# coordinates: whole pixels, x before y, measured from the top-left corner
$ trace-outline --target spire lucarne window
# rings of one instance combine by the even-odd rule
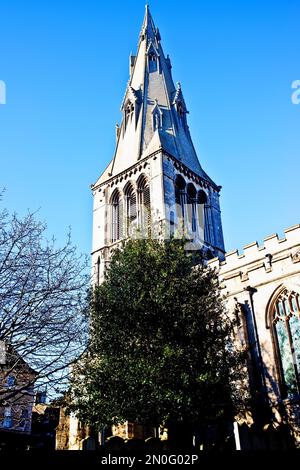
[[[153,50],[150,50],[148,54],[148,60],[149,72],[152,73],[157,71],[157,66],[158,58],[156,54]]]
[[[277,298],[274,305],[272,313],[272,320],[273,330],[278,359],[278,363],[282,380],[283,392],[283,396],[292,396],[300,392],[300,379],[299,375],[300,371],[300,309],[299,294],[284,289]]]
[[[126,106],[125,109],[125,127],[126,129],[128,125],[131,121],[134,114],[134,104],[129,101]]]

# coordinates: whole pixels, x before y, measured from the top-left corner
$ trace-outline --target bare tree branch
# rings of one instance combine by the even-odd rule
[[[47,241],[45,235],[46,225],[36,220],[36,214],[30,213],[21,219],[14,213],[11,217],[4,209],[0,213],[0,341],[5,347],[5,360],[0,363],[0,406],[8,400],[26,393],[34,386],[44,387],[48,384],[48,391],[55,393],[64,389],[67,384],[71,364],[78,358],[87,345],[87,319],[84,313],[90,277],[86,275],[87,259],[77,254],[69,235],[65,246],[57,248],[55,240]],[[7,380],[11,376],[15,378],[14,387],[8,387]],[[26,367],[33,371],[26,379]]]

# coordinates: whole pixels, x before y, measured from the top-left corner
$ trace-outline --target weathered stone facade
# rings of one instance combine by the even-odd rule
[[[90,428],[84,425],[77,419],[72,415],[67,415],[64,408],[61,407],[60,410],[59,423],[56,429],[56,450],[83,450],[85,441],[90,437]],[[95,448],[95,441],[94,446]]]
[[[290,425],[291,431],[298,446],[300,446],[300,376],[300,311],[298,299],[300,292],[300,225],[296,225],[285,230],[285,236],[279,239],[277,233],[264,239],[264,244],[260,247],[256,242],[245,246],[242,255],[236,250],[225,254],[225,260],[221,262],[216,258],[208,262],[209,266],[217,269],[229,312],[237,314],[240,321],[240,327],[237,335],[239,343],[249,351],[248,371],[250,392],[258,391],[270,410],[269,419],[275,426],[285,423]],[[285,332],[286,324],[293,322],[290,336]],[[277,316],[282,313],[281,318]]]
[[[287,363],[289,357],[282,359],[276,329],[283,328],[277,303],[280,296],[286,296],[293,329],[299,319],[298,296],[300,292],[300,225],[285,230],[285,238],[279,240],[276,234],[266,238],[261,248],[255,243],[245,246],[243,255],[235,251],[225,254],[219,201],[220,189],[203,170],[198,160],[188,127],[187,118],[188,112],[180,83],[175,87],[172,77],[170,58],[165,56],[161,44],[161,37],[147,8],[139,39],[137,55],[130,58],[130,77],[122,105],[122,123],[116,127],[116,150],[109,165],[91,188],[94,196],[93,221],[93,246],[92,251],[93,283],[101,284],[113,250],[123,240],[136,235],[168,237],[184,222],[185,233],[191,242],[191,249],[203,251],[210,267],[217,268],[227,302],[228,310],[239,317],[237,336],[238,345],[248,350],[248,388],[253,397],[251,410],[244,426],[240,420],[240,437],[244,448],[267,448],[288,447],[289,443],[276,431],[286,425],[290,426],[294,440],[300,445],[299,418],[299,380],[297,373],[297,364],[300,345],[299,333],[295,330],[294,339],[297,351],[291,349],[292,361]],[[80,449],[89,433],[73,416],[65,416],[63,409],[57,435],[57,449]],[[127,439],[144,436],[145,430],[140,426],[128,423],[113,428],[113,434]],[[249,424],[257,430],[247,438]],[[287,354],[292,343],[285,342]]]

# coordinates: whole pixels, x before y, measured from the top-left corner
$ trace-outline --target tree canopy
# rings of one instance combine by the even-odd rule
[[[234,399],[231,385],[239,373],[240,356],[231,346],[232,321],[227,314],[221,298],[216,272],[200,264],[195,266],[192,256],[186,253],[184,241],[178,240],[164,241],[142,240],[128,240],[123,247],[115,251],[103,283],[94,289],[91,304],[91,326],[89,352],[73,375],[71,408],[81,420],[94,424],[97,428],[120,423],[126,420],[154,425],[183,422],[193,425],[210,422],[231,416]]]
[[[69,366],[82,352],[86,346],[87,336],[87,320],[84,310],[89,279],[86,273],[87,264],[84,258],[78,254],[69,237],[63,247],[57,247],[54,240],[47,241],[45,224],[37,220],[36,215],[29,212],[24,218],[9,214],[3,209],[0,213],[0,404],[12,401],[33,392],[34,385],[44,389],[48,386],[48,394],[64,390],[68,385]]]

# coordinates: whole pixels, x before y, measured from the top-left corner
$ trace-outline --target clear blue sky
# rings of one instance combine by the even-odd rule
[[[5,205],[23,215],[27,209],[40,209],[39,217],[47,222],[50,233],[62,242],[69,226],[72,226],[72,238],[82,252],[89,253],[91,248],[92,198],[89,185],[94,182],[112,157],[115,140],[115,123],[120,120],[120,106],[128,78],[128,59],[130,51],[135,51],[144,12],[144,0],[106,2],[91,0],[2,0],[0,11],[0,79],[5,81],[7,88],[7,105],[0,105],[0,186],[6,186]],[[189,112],[189,122],[193,139],[203,168],[219,184],[223,186],[221,202],[226,247],[229,251],[277,231],[282,236],[284,228],[300,222],[299,203],[300,145],[300,105],[293,105],[291,83],[300,78],[300,1],[216,0],[162,1],[152,0],[150,7],[155,22],[161,33],[164,50],[172,59],[174,81],[181,81]]]

